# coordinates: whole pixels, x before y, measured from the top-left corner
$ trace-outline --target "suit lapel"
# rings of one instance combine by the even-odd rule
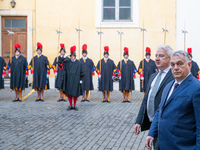
[[[157,92],[158,94],[158,92],[168,79],[172,74],[171,72],[171,68],[166,75],[161,83]]]
[[[174,84],[175,80],[173,80],[173,83],[172,81],[170,85],[166,87],[167,89],[165,90],[169,92],[165,92],[161,93],[164,94],[163,99],[165,99],[161,101],[161,107],[162,109],[164,105],[165,107],[165,103],[168,97],[168,96],[173,84]]]
[[[189,81],[192,80],[192,75],[190,74],[177,88],[171,95],[167,101],[165,105],[165,107],[172,101],[175,96],[176,96],[184,89],[189,85]],[[170,89],[173,88],[172,86]]]

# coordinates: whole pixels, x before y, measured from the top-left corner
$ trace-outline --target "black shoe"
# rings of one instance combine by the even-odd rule
[[[82,98],[81,102],[85,102],[84,98],[83,100]]]
[[[102,99],[102,103],[104,103],[108,101],[106,99]]]
[[[110,103],[110,100],[106,99],[106,102],[109,103]]]
[[[62,100],[63,99],[59,99],[58,101],[57,99],[57,102],[61,102]]]
[[[42,102],[44,102],[44,100],[42,99],[39,100]]]
[[[35,101],[36,102],[40,101],[41,100],[37,98]]]
[[[17,100],[20,102],[22,102],[22,100]]]
[[[70,106],[67,108],[67,111],[72,110],[74,108]]]
[[[86,101],[86,102],[90,102],[87,98]]]
[[[11,102],[18,102],[18,100],[14,100]]]
[[[123,100],[122,103],[123,103],[127,102]]]
[[[132,102],[128,99],[126,99],[127,104],[128,103],[130,103]]]
[[[61,99],[61,101],[66,102],[68,102],[64,99]]]
[[[74,106],[74,110],[78,111],[78,110],[77,106]]]

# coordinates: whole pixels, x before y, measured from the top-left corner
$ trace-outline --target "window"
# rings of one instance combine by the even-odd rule
[[[139,27],[139,0],[95,0],[95,25],[98,29],[99,27],[104,28],[112,28],[114,27],[119,28],[123,27],[126,28],[132,28]]]
[[[103,21],[130,21],[132,20],[131,16],[132,8],[132,0],[103,0]]]
[[[25,24],[25,19],[5,19],[5,28],[12,28],[10,27],[15,28],[25,28],[26,27]]]

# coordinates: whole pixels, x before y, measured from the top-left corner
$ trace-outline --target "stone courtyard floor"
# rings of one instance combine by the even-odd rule
[[[80,96],[77,105],[80,110],[76,111],[73,110],[69,111],[66,110],[69,105],[68,102],[57,102],[59,92],[53,89],[49,90],[43,94],[45,102],[35,102],[36,96],[36,92],[34,92],[21,103],[13,103],[12,101],[14,97],[14,92],[10,92],[10,88],[8,88],[1,90],[0,97],[0,150],[36,150],[34,149],[43,150],[88,150],[118,150],[128,149],[137,150],[145,150],[145,139],[147,135],[147,132],[143,132],[138,136],[134,134],[133,128],[143,97],[143,93],[134,91],[130,96],[131,103],[121,103],[122,95],[119,91],[113,91],[110,96],[111,103],[101,103],[102,95],[99,91],[92,91],[90,95],[90,103],[83,102],[85,103],[80,102],[81,97]],[[29,88],[23,94],[24,97],[33,89]]]

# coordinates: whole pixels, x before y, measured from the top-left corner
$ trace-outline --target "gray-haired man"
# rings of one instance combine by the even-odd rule
[[[173,78],[170,67],[170,60],[173,53],[173,51],[171,47],[167,45],[161,45],[160,47],[159,45],[157,49],[155,61],[156,65],[160,71],[151,75],[151,76],[148,83],[146,92],[137,117],[135,126],[134,127],[134,131],[137,136],[140,132],[140,127],[142,132],[149,129],[154,117],[156,110],[157,110],[160,103],[162,92],[164,88],[169,82],[173,80]],[[156,138],[154,141],[154,149],[158,149],[156,142]]]
[[[174,80],[167,84],[163,91],[159,108],[156,112],[153,122],[149,131],[148,137],[146,139],[146,147],[151,150],[152,143],[157,136],[158,138],[158,143],[161,150],[165,149],[168,150],[195,150],[193,149],[200,150],[200,117],[199,119],[200,113],[200,82],[192,76],[190,71],[192,65],[188,55],[185,51],[176,51],[173,55],[171,59],[171,69],[173,76],[175,80]]]

